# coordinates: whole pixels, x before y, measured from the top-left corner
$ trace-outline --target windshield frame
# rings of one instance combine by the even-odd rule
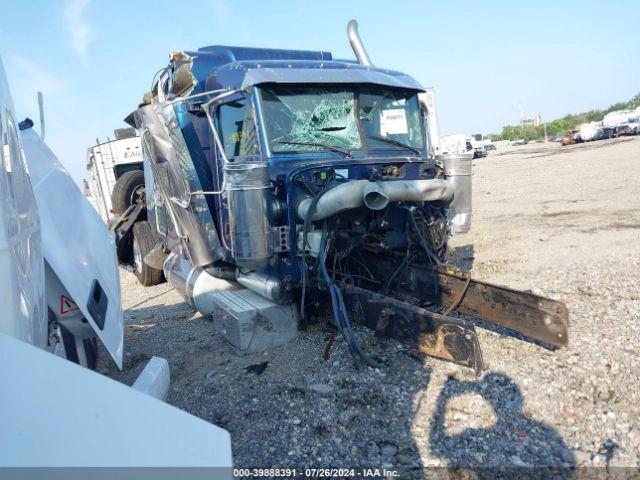
[[[428,137],[421,103],[418,97],[419,90],[369,83],[311,83],[299,84],[277,83],[268,83],[255,86],[256,116],[263,141],[269,156],[286,156],[299,155],[324,156],[328,154],[341,155],[328,149],[302,149],[281,151],[273,148],[274,143],[269,130],[269,123],[267,119],[263,97],[265,88],[283,86],[315,88],[342,87],[353,92],[354,98],[355,123],[357,127],[360,141],[360,148],[349,149],[350,153],[356,156],[371,154],[371,152],[389,154],[389,153],[413,156],[424,157],[428,149]],[[360,95],[362,91],[376,87],[406,94],[416,102],[418,111],[418,119],[422,146],[418,146],[408,149],[391,145],[379,145],[383,143],[377,141],[378,145],[372,145],[367,133],[362,126],[360,115]],[[414,153],[413,149],[420,150],[419,154]],[[340,148],[347,149],[342,145],[334,145]]]

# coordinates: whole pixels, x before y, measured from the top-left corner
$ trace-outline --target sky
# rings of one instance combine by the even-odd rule
[[[225,45],[332,51],[334,58],[355,58],[346,37],[346,24],[352,17],[359,21],[360,33],[374,65],[408,73],[425,86],[434,86],[441,134],[498,132],[503,125],[518,123],[521,108],[525,115],[540,113],[544,121],[626,100],[640,92],[640,10],[635,0],[623,0],[612,5],[600,0],[515,2],[511,1],[430,1],[426,0],[362,1],[200,0],[162,1],[69,0],[1,1],[0,53],[9,81],[18,118],[29,116],[38,124],[37,90],[44,92],[47,142],[78,183],[85,176],[86,149],[124,125],[122,119],[135,109],[144,92],[149,90],[154,73],[167,64],[169,52],[219,44]]]

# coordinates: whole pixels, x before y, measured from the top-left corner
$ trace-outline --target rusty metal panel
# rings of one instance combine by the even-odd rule
[[[538,340],[552,346],[566,346],[568,342],[568,312],[565,304],[530,292],[520,291],[472,279],[467,271],[456,270],[450,267],[436,267],[412,264],[407,267],[394,284],[393,296],[420,306],[427,304],[441,305],[447,310],[446,315],[454,311],[515,331],[531,339]],[[390,259],[376,258],[371,267],[379,273],[393,268],[393,263]]]
[[[353,286],[344,285],[344,294],[352,312],[360,312],[364,324],[378,333],[393,338],[428,355],[461,364],[475,369],[478,374],[484,367],[480,348],[474,325],[461,319],[441,315],[402,301]]]
[[[462,297],[455,310],[480,319],[518,332],[530,338],[540,340],[555,346],[566,346],[568,342],[568,311],[564,303],[527,292],[519,291],[496,285],[471,279],[468,283],[468,274],[447,268],[440,268],[437,273],[437,280],[439,291],[436,302],[448,308],[454,305]]]

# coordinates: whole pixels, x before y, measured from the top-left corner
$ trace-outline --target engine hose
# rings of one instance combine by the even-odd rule
[[[351,355],[355,361],[361,360],[373,368],[380,366],[364,352],[360,346],[352,330],[342,293],[339,287],[331,280],[326,267],[326,257],[331,244],[327,242],[327,233],[325,232],[322,237],[320,247],[319,266],[330,293],[334,318],[341,334],[346,342]]]
[[[339,303],[337,297],[337,293],[335,285],[331,285],[329,289],[332,302],[332,308],[338,329],[340,333],[347,342],[347,346],[351,356],[356,360],[357,351],[354,347],[353,343],[347,339],[347,335],[345,326],[343,322],[343,318],[340,312]]]
[[[413,258],[412,252],[411,251],[412,247],[412,243],[409,235],[407,233],[406,237],[408,242],[407,249],[405,255],[402,260],[385,283],[381,292],[385,295],[387,295],[390,288],[396,278],[406,267],[410,263]]]
[[[302,280],[302,285],[300,309],[302,324],[302,328],[306,330],[307,322],[305,311],[306,295],[306,287],[308,275],[308,272],[306,260],[306,252],[308,232],[312,217],[316,209],[318,201],[328,188],[330,181],[328,180],[318,192],[313,197],[309,207],[309,214],[305,217],[303,225],[302,252],[301,268]]]
[[[411,223],[418,237],[423,248],[427,254],[430,260],[431,260],[437,265],[442,265],[442,263],[437,256],[427,244],[420,230],[420,228],[410,210],[409,215]]]
[[[376,362],[368,355],[363,351],[352,329],[347,312],[342,293],[336,285],[337,294],[341,311],[343,315],[343,320],[346,332],[347,332],[351,340],[353,347],[357,352],[360,358],[368,365],[373,368],[379,368],[380,365]]]

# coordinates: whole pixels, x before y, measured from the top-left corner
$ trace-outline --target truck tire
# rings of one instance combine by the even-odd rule
[[[130,232],[129,232],[118,241],[116,241],[116,251],[117,255],[118,263],[126,265],[131,263],[133,259],[132,244],[132,236]]]
[[[125,173],[118,178],[114,186],[112,194],[112,206],[114,214],[121,214],[130,206],[135,203],[137,196],[141,194],[141,189],[144,188],[144,173],[140,170],[132,170]]]
[[[157,244],[150,225],[147,221],[139,221],[134,224],[132,229],[133,235],[132,249],[133,257],[134,273],[143,286],[150,286],[162,283],[163,279],[163,274],[162,270],[151,267],[144,262],[144,258],[154,247]]]

